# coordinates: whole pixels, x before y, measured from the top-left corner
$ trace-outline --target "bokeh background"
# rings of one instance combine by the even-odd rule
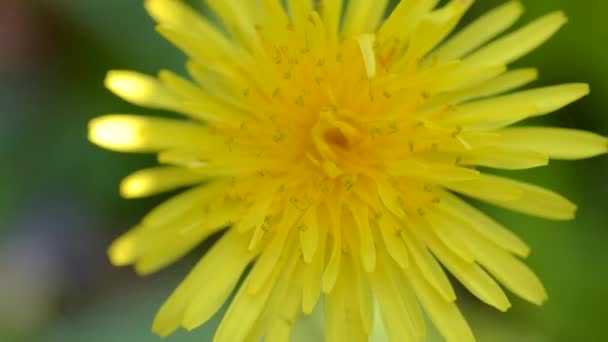
[[[114,112],[139,113],[143,111],[112,96],[101,84],[108,69],[134,69],[153,74],[164,67],[183,72],[184,57],[156,34],[140,0],[0,0],[0,341],[101,341],[159,341],[149,330],[156,309],[204,250],[204,246],[175,266],[154,276],[139,279],[130,269],[115,269],[108,264],[105,250],[112,239],[132,225],[163,196],[133,201],[120,200],[117,186],[121,178],[138,168],[153,165],[154,157],[116,154],[93,147],[86,139],[87,121],[97,115]],[[460,301],[480,341],[569,341],[608,342],[608,330],[605,323],[608,316],[608,209],[605,198],[608,193],[608,157],[572,163],[552,162],[552,167],[516,173],[516,177],[537,182],[560,191],[580,205],[578,220],[572,222],[558,223],[511,214],[504,211],[487,208],[528,242],[534,251],[528,261],[544,281],[550,294],[550,301],[540,309],[513,297],[514,308],[505,315],[481,305],[462,291]],[[592,84],[592,95],[543,120],[562,127],[589,129],[608,136],[608,25],[604,14],[608,12],[608,1],[592,0],[524,0],[527,11],[520,24],[552,10],[563,9],[570,18],[569,24],[544,47],[518,62],[516,66],[537,66],[542,74],[536,86],[563,82],[582,81]],[[179,333],[167,341],[210,341],[216,320],[191,334]],[[478,0],[466,18],[470,19],[505,0]],[[319,341],[320,337],[312,333],[318,322],[311,321],[303,341]],[[200,0],[190,2],[202,8]]]

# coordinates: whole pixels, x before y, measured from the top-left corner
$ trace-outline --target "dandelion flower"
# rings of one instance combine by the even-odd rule
[[[588,85],[575,83],[519,91],[538,77],[535,69],[508,70],[507,66],[548,40],[567,20],[561,12],[550,13],[510,33],[505,33],[524,11],[519,1],[510,1],[451,34],[473,0],[453,0],[437,9],[438,0],[403,0],[385,17],[388,0],[259,0],[206,0],[218,21],[201,16],[178,0],[149,0],[144,3],[162,35],[188,55],[189,80],[163,69],[156,78],[131,71],[111,71],[105,85],[123,99],[144,107],[172,111],[186,115],[181,119],[119,114],[99,117],[90,122],[90,140],[103,147],[122,152],[158,153],[160,166],[135,172],[121,183],[121,194],[127,198],[138,198],[185,187],[189,188],[151,211],[137,226],[116,241],[108,251],[115,266],[133,265],[139,274],[151,274],[181,258],[215,232],[226,231],[159,310],[152,329],[163,337],[181,327],[190,330],[206,323],[236,291],[213,341],[288,341],[295,320],[322,304],[326,341],[366,341],[371,334],[374,318],[382,321],[390,341],[424,341],[426,334],[424,311],[447,341],[463,342],[476,340],[456,304],[456,295],[444,268],[480,300],[504,312],[511,306],[503,288],[530,302],[541,305],[548,297],[539,279],[519,259],[528,256],[529,248],[514,234],[461,198],[469,197],[522,213],[557,220],[573,219],[577,206],[551,190],[485,172],[492,169],[517,170],[545,166],[550,159],[580,159],[607,153],[608,139],[589,132],[567,129],[512,125],[529,118],[551,113],[589,94]]]

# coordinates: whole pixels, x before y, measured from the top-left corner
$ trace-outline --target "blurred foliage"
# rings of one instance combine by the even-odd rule
[[[170,270],[149,278],[139,279],[131,271],[111,268],[105,259],[104,249],[112,238],[136,222],[141,215],[162,197],[136,201],[124,201],[119,198],[117,188],[120,179],[130,172],[154,163],[153,157],[117,154],[96,148],[86,141],[86,123],[94,116],[111,112],[149,113],[116,98],[103,88],[103,79],[109,69],[133,69],[153,74],[164,67],[183,72],[184,57],[152,30],[154,26],[139,0],[74,1],[70,0],[3,0],[0,4],[0,18],[10,19],[19,14],[19,25],[11,26],[16,20],[0,20],[1,34],[17,34],[26,27],[31,46],[0,47],[0,56],[5,57],[19,48],[22,54],[0,60],[0,153],[6,161],[0,169],[0,259],[11,253],[16,263],[0,263],[0,277],[11,277],[16,269],[29,270],[42,256],[58,274],[47,301],[34,302],[46,316],[24,321],[8,320],[16,309],[0,302],[0,341],[158,341],[149,329],[156,310],[202,250]],[[579,218],[572,222],[558,223],[525,217],[483,206],[528,242],[534,251],[528,261],[544,281],[552,298],[544,307],[538,308],[514,298],[514,308],[507,314],[498,313],[479,304],[463,291],[460,296],[470,321],[481,341],[565,341],[608,341],[608,331],[603,327],[608,305],[608,274],[602,270],[608,258],[606,223],[608,216],[603,197],[608,193],[608,183],[604,177],[608,168],[608,157],[573,163],[554,162],[552,167],[520,172],[516,176],[559,190],[580,205]],[[608,89],[608,27],[603,16],[608,10],[607,1],[523,0],[528,10],[520,24],[553,10],[562,9],[569,15],[570,23],[546,45],[521,61],[515,66],[538,66],[541,77],[534,85],[579,81],[591,83],[592,95],[544,120],[558,126],[587,129],[607,135]],[[217,319],[192,334],[180,333],[167,341],[209,341]],[[483,0],[472,7],[466,22],[505,0]],[[20,252],[34,260],[28,264],[12,252],[15,241],[27,241]],[[299,329],[302,341],[319,340],[309,334],[311,329]],[[16,299],[31,293],[16,291]],[[314,320],[302,323],[317,326]]]

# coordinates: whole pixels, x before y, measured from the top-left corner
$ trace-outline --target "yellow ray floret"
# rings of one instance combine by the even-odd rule
[[[524,11],[520,1],[508,1],[457,32],[453,31],[474,1],[453,0],[438,8],[438,0],[401,0],[389,14],[387,0],[313,0],[206,1],[215,18],[205,18],[181,0],[146,0],[145,7],[158,24],[157,31],[188,55],[187,77],[163,69],[154,77],[130,71],[111,71],[106,78],[106,87],[124,100],[143,107],[181,113],[182,119],[122,114],[105,115],[89,122],[89,139],[99,146],[119,152],[156,153],[159,166],[136,171],[121,181],[120,194],[127,198],[138,198],[189,187],[152,210],[136,226],[112,243],[107,254],[116,266],[132,265],[140,275],[152,274],[182,258],[215,233],[224,233],[158,311],[152,331],[164,337],[181,328],[192,330],[209,321],[226,301],[232,301],[215,335],[214,342],[289,341],[297,319],[323,307],[325,341],[367,341],[381,323],[390,341],[422,342],[427,336],[424,313],[448,342],[475,342],[474,336],[457,306],[457,298],[447,271],[479,300],[504,312],[512,306],[504,289],[536,305],[549,298],[539,278],[518,258],[528,257],[531,248],[505,227],[465,201],[467,196],[507,209],[552,220],[572,220],[578,207],[561,195],[538,186],[491,174],[491,169],[518,170],[546,166],[551,159],[576,160],[608,153],[608,139],[598,134],[574,129],[519,126],[527,119],[552,113],[589,94],[589,85],[576,83],[519,90],[539,77],[535,68],[509,70],[508,66],[549,39],[567,20],[562,12],[551,13],[505,35]]]

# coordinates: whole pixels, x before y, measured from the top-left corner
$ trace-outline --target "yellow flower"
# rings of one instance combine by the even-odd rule
[[[537,79],[536,69],[506,70],[508,65],[546,41],[567,21],[561,12],[551,13],[513,32],[502,35],[524,11],[519,1],[509,1],[447,38],[470,6],[473,0],[454,0],[436,10],[437,0],[404,0],[384,19],[388,0],[287,0],[285,9],[280,0],[206,0],[221,24],[216,25],[178,0],[148,0],[145,7],[159,24],[157,30],[190,57],[187,66],[192,82],[166,70],[156,78],[128,71],[110,71],[105,85],[119,96],[137,105],[183,113],[185,120],[119,114],[100,117],[90,122],[90,140],[103,147],[122,152],[154,152],[163,166],[139,171],[122,181],[121,195],[131,199],[185,187],[192,187],[151,211],[138,226],[112,244],[109,253],[114,265],[133,265],[139,274],[149,274],[171,264],[216,232],[228,229],[160,309],[152,330],[164,337],[180,327],[191,330],[205,323],[217,312],[246,274],[214,338],[218,342],[259,341],[288,341],[293,324],[302,313],[310,314],[323,296],[326,341],[365,341],[371,333],[375,306],[391,341],[422,341],[426,336],[423,309],[448,342],[474,341],[473,334],[455,304],[457,299],[443,266],[480,300],[504,312],[511,306],[499,283],[515,294],[537,305],[548,299],[540,280],[517,258],[528,256],[529,248],[511,232],[461,199],[460,194],[527,214],[555,220],[573,219],[577,207],[556,193],[536,186],[485,173],[486,168],[517,170],[547,165],[549,159],[580,159],[607,153],[608,139],[592,133],[568,129],[510,126],[523,120],[551,113],[588,94],[586,84],[567,84],[522,91],[517,89]]]

